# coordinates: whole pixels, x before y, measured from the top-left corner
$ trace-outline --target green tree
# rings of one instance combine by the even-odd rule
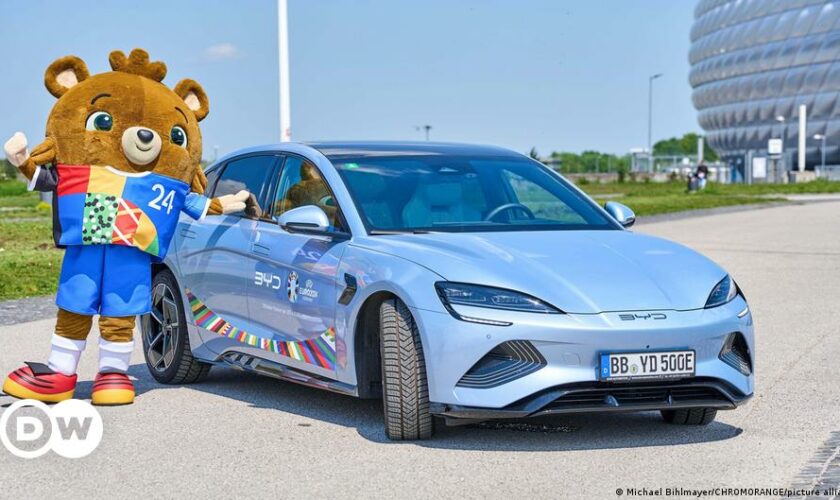
[[[630,163],[629,155],[621,156],[589,150],[579,154],[568,152],[552,152],[546,162],[561,172],[568,173],[616,172],[622,169],[629,169]]]
[[[674,137],[661,140],[654,144],[653,149],[654,156],[681,156],[696,155],[697,149],[698,134],[691,132],[685,134],[681,137]],[[706,144],[704,152],[704,160],[712,162],[717,161],[719,157],[715,151]]]
[[[18,170],[8,160],[4,159],[0,159],[0,179],[13,179],[16,177]]]

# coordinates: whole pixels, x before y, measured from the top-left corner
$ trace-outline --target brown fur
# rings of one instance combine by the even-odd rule
[[[78,314],[59,308],[56,322],[55,333],[62,337],[73,340],[86,340],[92,324],[92,316]]]
[[[54,141],[54,160],[64,164],[93,165],[108,165],[127,172],[153,171],[189,183],[197,192],[202,193],[207,180],[194,182],[194,177],[201,176],[199,165],[202,151],[201,135],[198,123],[209,111],[209,100],[200,85],[189,79],[179,82],[173,90],[160,82],[167,72],[164,63],[149,62],[148,54],[140,49],[134,49],[129,57],[118,51],[112,52],[110,59],[113,71],[90,76],[83,60],[73,56],[63,57],[52,63],[45,73],[46,89],[59,98],[49,116],[46,129],[47,139]],[[162,139],[162,148],[158,158],[146,165],[134,165],[123,155],[121,140],[124,131],[131,126],[141,126],[156,131]],[[109,112],[113,118],[113,127],[110,131],[86,130],[85,126],[88,116],[99,110]],[[170,142],[170,131],[175,124],[183,127],[188,137],[186,149]],[[79,83],[67,89],[58,80],[59,73],[71,69]],[[184,100],[191,93],[200,105],[199,109],[192,111]],[[111,94],[100,98],[91,104],[92,100],[100,94]],[[27,163],[37,165],[33,155]]]
[[[62,337],[74,340],[86,340],[92,325],[92,316],[79,314],[59,308],[56,323],[55,333]],[[99,320],[100,337],[112,342],[131,342],[136,319],[134,316],[128,317],[114,317],[102,316]]]

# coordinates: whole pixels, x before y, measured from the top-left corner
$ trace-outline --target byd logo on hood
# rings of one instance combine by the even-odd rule
[[[643,313],[641,314],[619,314],[620,319],[624,321],[647,320],[663,320],[667,318],[667,315],[663,313]]]

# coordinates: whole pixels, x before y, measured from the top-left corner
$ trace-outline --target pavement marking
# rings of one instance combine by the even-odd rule
[[[838,498],[840,486],[840,431],[834,431],[822,446],[817,450],[812,458],[798,475],[791,489],[806,490],[816,490],[821,495],[823,491],[830,492],[830,496],[820,498]],[[797,498],[807,498],[803,496]]]

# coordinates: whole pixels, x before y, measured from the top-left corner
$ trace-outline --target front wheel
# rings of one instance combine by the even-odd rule
[[[387,438],[394,440],[414,440],[431,438],[433,431],[433,418],[429,410],[428,386],[422,344],[417,326],[407,306],[398,299],[390,299],[382,303],[380,310],[380,347],[382,363],[382,380],[385,427]]]
[[[170,271],[164,270],[155,275],[152,286],[152,311],[142,317],[141,327],[145,361],[149,372],[158,382],[168,384],[184,384],[196,382],[206,377],[209,372],[211,365],[199,361],[193,357],[190,346],[184,307],[175,277]]]
[[[693,425],[704,426],[709,424],[715,420],[717,412],[715,408],[691,408],[689,409],[667,410],[662,410],[661,414],[664,420],[669,423],[679,425]]]

